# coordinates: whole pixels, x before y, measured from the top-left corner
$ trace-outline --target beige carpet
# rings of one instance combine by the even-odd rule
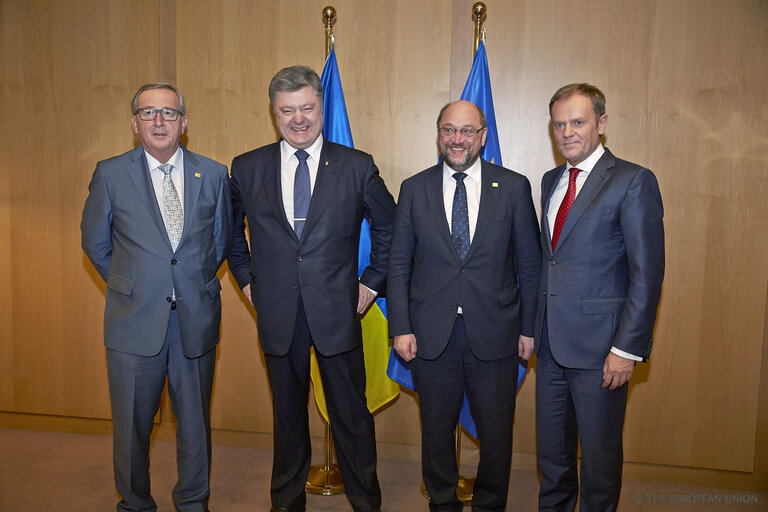
[[[75,511],[114,511],[117,499],[112,478],[111,451],[111,437],[25,430],[0,429],[0,512]],[[248,448],[214,446],[210,507],[213,512],[269,511],[268,481],[271,465],[271,451]],[[760,493],[625,480],[620,511],[742,511],[755,512],[768,510],[768,494]],[[420,463],[379,459],[379,476],[383,493],[383,512],[428,511],[427,504],[420,492]],[[170,496],[176,477],[174,442],[155,441],[151,453],[151,469],[153,494],[161,512],[173,512]],[[534,471],[512,471],[508,511],[535,511],[538,480]],[[308,495],[308,512],[352,511],[344,495],[327,497]],[[466,467],[462,473],[471,475],[473,468]]]

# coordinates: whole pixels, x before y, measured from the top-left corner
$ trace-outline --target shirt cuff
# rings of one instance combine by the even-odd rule
[[[364,284],[360,283],[361,284],[375,296],[373,297],[377,297],[378,296],[378,292],[370,288]]]
[[[617,355],[625,358],[628,359],[636,361],[643,361],[643,358],[623,351],[615,347],[611,347],[611,352]]]

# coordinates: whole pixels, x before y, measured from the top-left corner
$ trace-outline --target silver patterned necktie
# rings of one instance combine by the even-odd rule
[[[184,220],[184,215],[181,203],[175,186],[171,178],[172,165],[167,163],[159,166],[164,175],[162,185],[162,193],[165,211],[165,222],[166,228],[171,245],[174,252],[176,251],[182,235]]]

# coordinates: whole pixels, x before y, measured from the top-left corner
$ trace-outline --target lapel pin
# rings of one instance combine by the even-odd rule
[[[201,173],[197,172],[196,171],[194,175],[196,178],[200,178],[201,177]]]
[[[329,165],[329,161],[326,160],[325,163],[326,167],[327,166]]]
[[[491,183],[492,188],[498,188],[499,186],[498,182],[492,182],[492,185]]]

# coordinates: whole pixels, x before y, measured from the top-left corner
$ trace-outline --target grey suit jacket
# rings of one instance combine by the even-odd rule
[[[300,241],[286,217],[281,192],[279,143],[270,144],[236,157],[232,163],[232,194],[235,226],[233,248],[228,261],[230,269],[241,288],[250,283],[262,350],[267,354],[280,356],[288,353],[292,340],[300,295],[315,347],[322,355],[335,355],[352,349],[362,343],[360,320],[356,311],[360,282],[384,296],[387,264],[395,205],[370,155],[326,140],[322,147],[318,172],[305,225]],[[364,217],[371,220],[371,249],[370,264],[358,279],[358,255],[361,224]],[[245,237],[245,217],[250,234],[249,242]]]
[[[218,342],[221,312],[220,285],[216,273],[230,250],[232,227],[229,181],[226,166],[184,149],[184,227],[182,237],[175,253],[172,249],[156,198],[143,148],[139,146],[129,152],[98,163],[92,177],[81,221],[82,247],[96,269],[107,284],[104,324],[104,341],[107,348],[148,357],[159,353],[163,345],[169,321],[171,295],[175,290],[184,354],[188,357],[197,357],[214,348]]]
[[[551,235],[546,215],[552,193],[565,167],[560,166],[546,173],[542,180],[542,226],[541,240],[543,259],[536,328],[536,352],[546,316],[550,348],[555,359],[562,365],[572,368],[601,369],[612,346],[636,356],[647,358],[651,351],[652,335],[664,272],[664,238],[662,201],[656,178],[650,170],[617,158],[607,149],[585,182],[570,210],[554,253],[551,247]]]
[[[461,263],[454,248],[443,202],[443,167],[441,163],[404,181],[399,195],[389,268],[388,287],[388,307],[391,336],[413,333],[416,338],[419,358],[435,359],[442,353],[448,342],[460,303],[471,348],[476,357],[485,360],[501,359],[517,353],[519,334],[533,336],[537,290],[541,265],[538,228],[529,182],[524,176],[483,160],[479,211],[475,231],[466,260]]]

